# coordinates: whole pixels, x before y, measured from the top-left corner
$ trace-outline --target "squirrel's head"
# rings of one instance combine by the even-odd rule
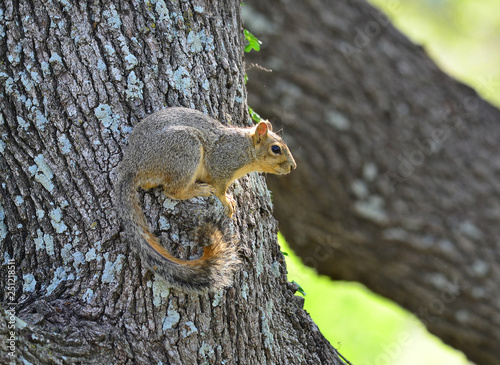
[[[270,122],[266,121],[261,121],[254,127],[252,129],[251,135],[256,154],[256,171],[275,174],[285,174],[289,173],[296,168],[296,163],[288,147],[281,138],[276,133],[272,132],[272,126]]]

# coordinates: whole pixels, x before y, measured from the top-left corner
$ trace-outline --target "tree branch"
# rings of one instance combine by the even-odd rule
[[[500,313],[499,290],[500,273],[498,269],[500,200],[498,149],[500,112],[480,98],[474,90],[453,80],[438,69],[421,48],[414,45],[392,27],[387,17],[362,1],[343,2],[295,1],[285,3],[256,1],[247,6],[246,26],[263,41],[261,52],[250,54],[247,61],[272,69],[272,74],[253,68],[249,73],[249,104],[260,114],[277,124],[282,123],[284,135],[296,156],[297,172],[284,179],[269,179],[280,227],[292,247],[306,264],[335,279],[360,281],[376,292],[392,299],[418,316],[432,332],[449,344],[463,351],[471,360],[481,364],[499,364]]]

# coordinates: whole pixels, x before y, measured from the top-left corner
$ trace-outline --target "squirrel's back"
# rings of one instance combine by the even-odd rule
[[[173,126],[181,126],[190,127],[201,130],[205,132],[211,132],[217,134],[223,133],[222,131],[228,129],[226,127],[216,120],[197,110],[180,107],[172,107],[155,112],[142,120],[134,129],[134,134],[144,129],[152,129],[159,130]]]

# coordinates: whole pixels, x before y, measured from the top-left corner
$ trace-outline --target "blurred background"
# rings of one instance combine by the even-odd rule
[[[317,275],[314,270],[304,266],[288,247],[281,236],[280,244],[286,255],[289,280],[297,282],[305,292],[305,307],[326,337],[352,364],[389,365],[395,364],[412,365],[420,364],[433,365],[459,365],[470,364],[462,353],[451,348],[429,333],[416,317],[390,301],[372,293],[360,284],[334,281],[326,277]],[[418,1],[404,0],[371,0],[372,5],[382,10],[397,28],[415,43],[421,45],[443,71],[474,88],[486,100],[500,108],[500,0],[422,0]]]

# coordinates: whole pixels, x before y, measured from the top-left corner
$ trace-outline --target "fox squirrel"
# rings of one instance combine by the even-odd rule
[[[287,174],[297,166],[287,146],[277,134],[273,133],[271,123],[263,120],[254,127],[244,128],[227,127],[202,113],[192,109],[175,107],[162,110],[147,117],[135,127],[128,140],[128,145],[118,169],[118,181],[116,185],[116,207],[125,229],[126,237],[133,249],[139,253],[153,271],[157,272],[174,286],[193,291],[215,290],[230,284],[230,275],[238,262],[235,245],[229,240],[212,224],[203,224],[198,231],[199,240],[208,241],[201,258],[190,261],[184,261],[172,256],[150,231],[141,207],[137,192],[138,188],[148,189],[161,185],[169,198],[181,200],[199,196],[216,195],[222,203],[228,216],[232,218],[235,208],[235,201],[226,191],[233,181],[253,171],[277,174]]]

